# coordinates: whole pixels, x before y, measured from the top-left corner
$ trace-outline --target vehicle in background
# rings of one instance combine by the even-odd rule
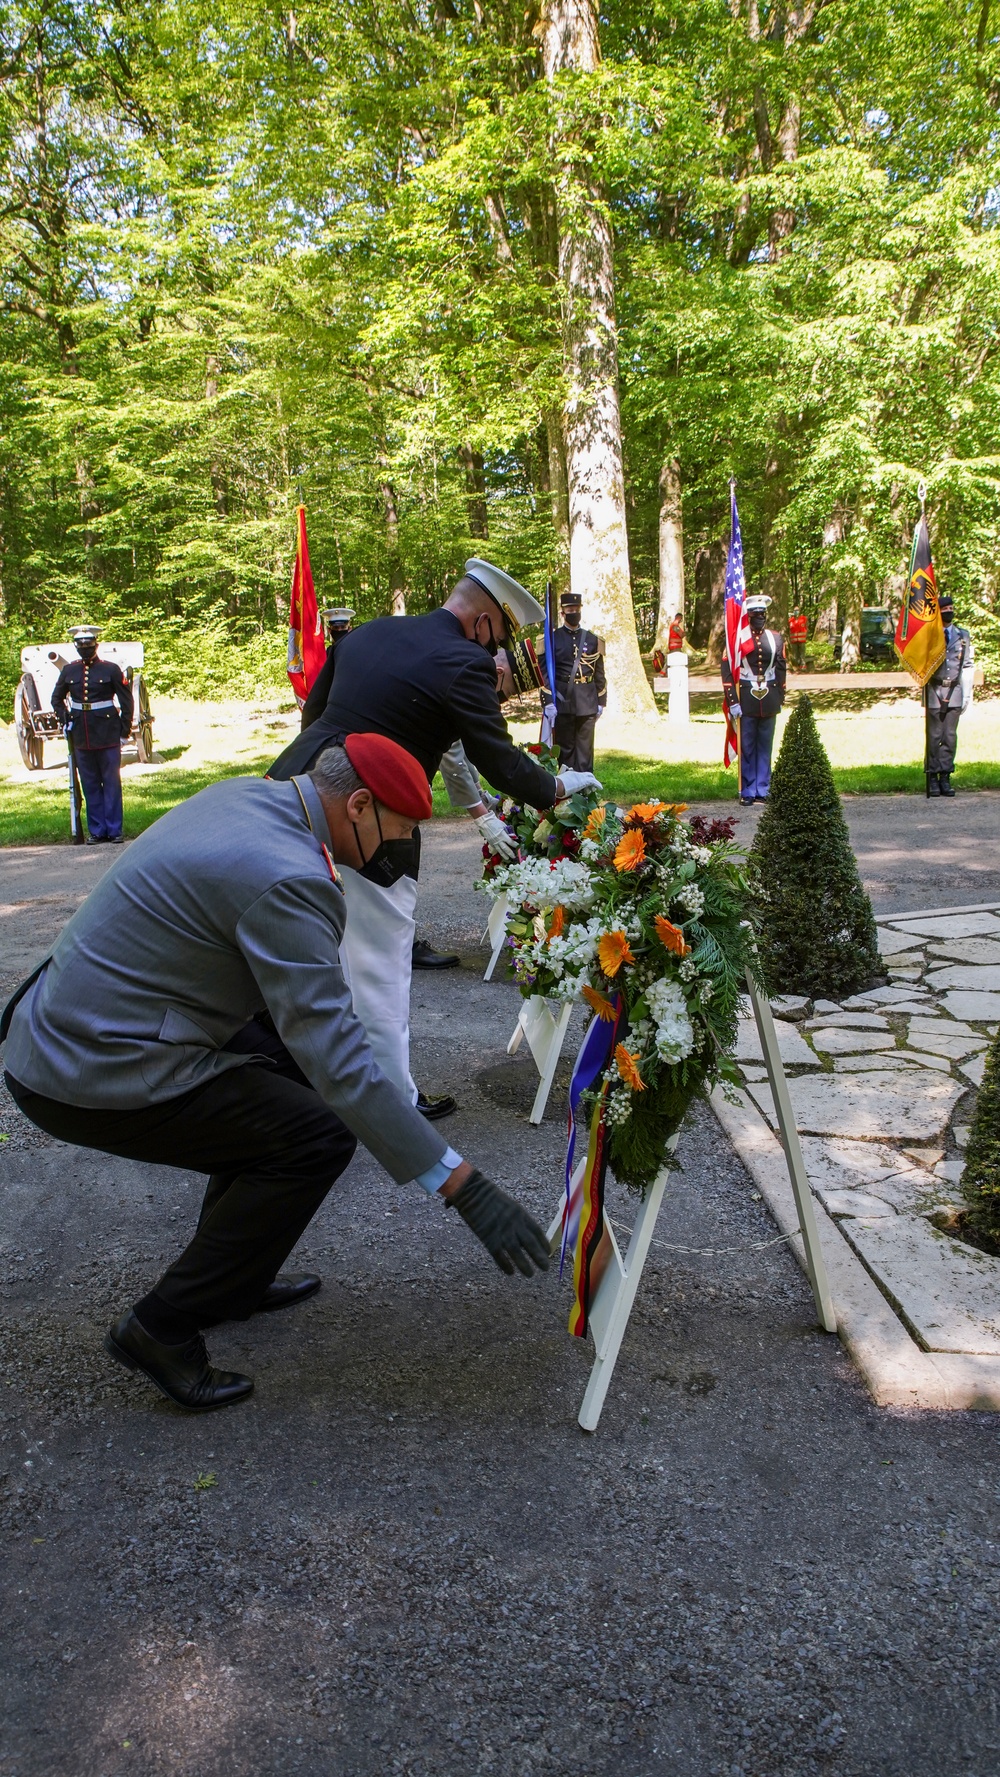
[[[896,662],[894,642],[895,626],[890,610],[886,607],[865,606],[861,610],[860,659],[887,668],[892,667]],[[837,634],[834,646],[834,658],[840,662],[842,650],[842,634]]]

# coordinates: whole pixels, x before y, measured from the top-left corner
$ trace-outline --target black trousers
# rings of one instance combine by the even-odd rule
[[[315,1092],[272,1030],[254,1022],[226,1046],[236,1052],[269,1056],[273,1065],[252,1062],[230,1070],[181,1097],[135,1110],[96,1110],[67,1105],[33,1093],[7,1073],[6,1082],[16,1102],[32,1122],[59,1140],[131,1159],[210,1173],[197,1229],[190,1243],[154,1286],[163,1301],[204,1328],[250,1315],[353,1155],[357,1140]]]
[[[954,768],[958,725],[961,714],[961,707],[936,708],[925,709],[926,756],[925,771],[932,773],[950,773]]]
[[[568,768],[592,772],[594,763],[594,743],[596,715],[580,716],[572,714],[558,714],[553,725],[553,741],[559,752],[560,764]]]

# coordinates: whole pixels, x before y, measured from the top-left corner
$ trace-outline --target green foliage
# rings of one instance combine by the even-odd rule
[[[881,974],[877,934],[870,901],[862,886],[829,762],[817,731],[810,700],[802,696],[789,720],[773,776],[769,800],[757,829],[749,860],[749,879],[758,917],[758,943],[763,980],[770,994],[793,993],[837,999],[860,990]]]
[[[967,1219],[970,1230],[989,1250],[1000,1254],[1000,1031],[997,1031],[987,1053],[983,1079],[979,1091],[967,1148],[962,1183],[963,1191],[971,1206]]]
[[[862,603],[898,598],[920,474],[926,475],[936,566],[991,675],[999,678],[1000,386],[1000,142],[996,130],[1000,14],[943,0],[844,0],[836,7],[727,6],[720,0],[649,0],[601,15],[602,60],[594,72],[542,79],[535,12],[462,1],[416,10],[393,0],[346,8],[320,0],[303,17],[234,0],[125,0],[109,10],[14,0],[0,21],[0,615],[35,635],[82,615],[227,637],[280,663],[296,502],[305,500],[319,593],[370,614],[436,602],[466,555],[485,547],[536,587],[565,552],[557,415],[565,395],[555,192],[568,160],[598,183],[613,218],[630,541],[638,600],[654,596],[660,467],[667,453],[680,463],[689,587],[699,626],[726,525],[728,474],[738,474],[749,577],[774,595],[779,622],[791,600],[842,621]],[[220,682],[177,646],[172,681],[201,690]]]

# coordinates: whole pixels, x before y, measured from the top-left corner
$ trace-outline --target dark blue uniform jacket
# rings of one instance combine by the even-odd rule
[[[470,760],[492,786],[519,801],[544,809],[554,803],[556,779],[513,745],[500,710],[494,663],[484,648],[466,638],[459,620],[443,607],[424,616],[379,618],[349,632],[338,642],[309,695],[307,715],[325,694],[325,708],[271,765],[268,776],[282,781],[309,769],[323,749],[353,733],[373,732],[388,736],[416,758],[432,781],[444,752],[460,739]]]
[[[52,709],[63,727],[69,726],[73,747],[79,750],[99,750],[118,744],[130,734],[133,718],[133,695],[119,665],[98,658],[89,663],[78,658],[62,668],[52,694]]]

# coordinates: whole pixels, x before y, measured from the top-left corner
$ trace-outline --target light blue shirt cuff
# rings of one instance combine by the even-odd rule
[[[462,1163],[462,1156],[449,1146],[441,1159],[430,1168],[416,1176],[415,1182],[428,1194],[436,1194],[455,1168]]]

